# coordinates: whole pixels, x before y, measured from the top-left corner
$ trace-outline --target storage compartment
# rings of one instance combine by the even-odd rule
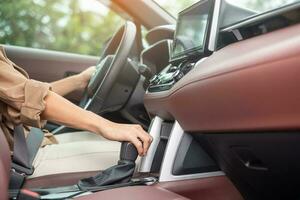
[[[176,155],[172,172],[173,175],[183,175],[201,173],[211,172],[215,171],[219,171],[219,167],[216,164],[203,148],[201,146],[198,141],[191,137],[187,134],[185,134],[182,139]]]
[[[236,133],[223,133],[215,134],[211,133],[207,134],[196,135],[196,137],[214,156],[221,168],[234,183],[241,192],[245,199],[299,199],[300,195],[299,185],[300,175],[300,136],[299,132],[258,132]]]
[[[173,125],[173,123],[163,122],[161,126],[160,137],[159,141],[154,157],[151,167],[151,172],[154,173],[159,173],[161,166],[163,158],[168,141]]]

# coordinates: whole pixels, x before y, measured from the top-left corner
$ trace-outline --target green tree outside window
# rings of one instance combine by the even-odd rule
[[[99,55],[106,40],[124,23],[124,19],[96,0],[2,0],[0,8],[0,43],[20,46],[55,50],[82,54],[95,55]]]

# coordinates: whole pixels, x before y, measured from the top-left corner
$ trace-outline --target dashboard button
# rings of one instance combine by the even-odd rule
[[[180,72],[175,76],[174,77],[175,82],[179,81],[184,75],[184,73],[182,72]]]
[[[170,73],[174,72],[179,69],[178,68],[177,66],[171,66],[168,71]]]

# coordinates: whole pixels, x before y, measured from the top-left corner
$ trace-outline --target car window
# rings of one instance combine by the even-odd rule
[[[300,0],[223,0],[238,7],[245,8],[259,13],[278,8],[292,3],[299,2]],[[199,1],[200,0],[174,0],[170,1],[172,2],[171,4],[169,0],[152,0],[155,2],[163,8],[168,12],[174,17],[177,18],[178,13],[184,9]]]
[[[240,11],[241,12],[248,13],[239,17],[237,17],[233,19],[228,23],[223,24],[221,28],[222,28],[235,24],[253,16],[257,15],[276,9],[298,2],[299,4],[300,0],[278,0],[274,1],[256,0],[224,0],[231,5],[233,5],[235,9],[239,9]],[[230,14],[230,10],[228,13]]]
[[[260,13],[279,8],[292,3],[299,2],[299,0],[275,0],[271,1],[267,0],[226,0],[227,2],[236,6],[254,11],[258,13]]]
[[[149,44],[147,40],[146,41],[146,36],[148,32],[148,28],[147,30],[145,26],[141,26],[142,43],[144,49],[145,48],[149,47]]]
[[[200,0],[171,0],[173,1],[167,0],[154,0],[154,1],[168,12],[174,17],[177,18],[178,13],[184,9],[199,1]]]
[[[14,0],[1,0],[0,13],[0,43],[5,44],[29,47],[54,50],[83,54],[94,55],[99,55],[104,43],[125,21],[119,14],[110,9],[111,2],[107,0],[105,5],[96,0]]]

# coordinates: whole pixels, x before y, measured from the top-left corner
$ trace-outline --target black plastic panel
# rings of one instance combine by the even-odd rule
[[[290,132],[278,132],[228,133],[212,134],[214,133],[196,135],[198,141],[204,145],[217,161],[220,167],[233,182],[241,192],[245,199],[300,199],[300,193],[299,186],[300,180],[300,132]]]
[[[216,164],[211,158],[203,149],[197,141],[193,139],[190,135],[187,134],[183,136],[183,137],[176,156],[172,173],[175,175],[183,175],[188,174],[203,173],[207,172],[218,171],[219,169]]]
[[[150,172],[153,173],[159,173],[161,166],[165,150],[173,125],[173,123],[171,123],[163,122],[161,128],[160,136],[160,140],[156,151],[154,157],[151,168]]]
[[[296,3],[291,5],[290,5],[277,9],[268,11],[268,12],[257,15],[252,15],[250,12],[249,14],[253,16],[241,22],[226,28],[222,28],[219,34],[218,39],[218,43],[217,48],[219,49],[224,47],[232,43],[237,42],[240,40],[244,40],[261,35],[277,30],[290,26],[294,25],[300,22],[300,3]],[[228,21],[227,15],[232,15],[232,11],[224,14],[223,21]],[[230,10],[233,8],[231,4],[226,3],[226,8],[224,9]],[[240,38],[237,38],[234,32],[238,33]]]

